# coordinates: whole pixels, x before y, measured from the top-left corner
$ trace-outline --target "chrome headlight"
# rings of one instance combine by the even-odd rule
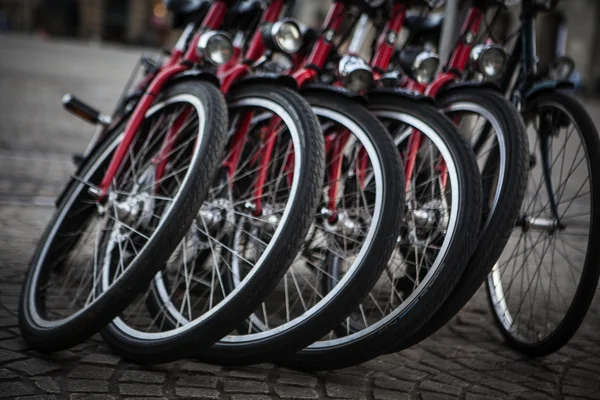
[[[209,31],[202,34],[198,40],[197,51],[198,55],[216,66],[221,66],[230,61],[233,55],[233,43],[230,35],[225,32],[219,31]]]
[[[550,78],[556,80],[568,80],[571,76],[575,68],[575,63],[570,57],[566,56],[562,56],[553,61],[550,66],[549,73]]]
[[[274,23],[271,27],[270,32],[270,36],[273,43],[280,50],[289,54],[293,54],[299,51],[303,44],[303,35],[299,23],[292,19],[286,18]]]
[[[423,51],[417,55],[414,62],[412,66],[412,70],[413,76],[418,83],[423,84],[429,84],[434,78],[439,67],[440,61],[438,55],[430,51]]]
[[[360,57],[352,55],[346,55],[339,61],[339,74],[343,84],[348,89],[357,92],[365,91],[371,87],[373,80],[373,73],[371,67]]]
[[[506,65],[507,57],[505,50],[502,46],[492,44],[490,45],[478,45],[474,46],[470,56],[473,67],[487,77],[498,77],[503,73]]]

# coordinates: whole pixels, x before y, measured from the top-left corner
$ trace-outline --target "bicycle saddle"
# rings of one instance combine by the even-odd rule
[[[210,4],[210,0],[163,0],[166,7],[173,15],[173,22],[172,24],[174,28],[179,28],[184,26],[194,18],[199,18],[207,11]]]

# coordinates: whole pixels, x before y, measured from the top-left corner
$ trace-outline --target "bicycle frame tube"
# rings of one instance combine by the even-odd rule
[[[377,75],[374,80],[378,80],[387,70],[394,52],[398,37],[403,26],[406,15],[406,6],[403,4],[396,4],[393,9],[391,18],[388,21],[384,30],[380,36],[374,57],[371,61],[371,66]]]
[[[259,60],[265,53],[266,49],[264,43],[260,26],[256,30],[249,44],[248,49],[244,55],[244,59],[234,65],[230,68],[221,70],[219,76],[222,84],[221,91],[226,94],[230,91],[231,87],[242,78],[248,75],[251,70],[252,64]],[[262,15],[260,25],[276,22],[282,11],[285,4],[285,0],[273,0]]]
[[[303,87],[306,83],[311,81],[316,77],[318,73],[324,66],[333,46],[333,40],[338,32],[344,19],[345,4],[339,2],[333,2],[324,21],[324,30],[314,46],[310,54],[305,61],[303,67],[291,76],[297,81],[298,87]]]
[[[371,61],[371,66],[376,73],[376,80],[381,79],[382,75],[388,68],[394,51],[397,38],[403,26],[406,14],[406,7],[402,4],[396,4],[393,9],[392,14],[378,40],[378,44],[376,48],[374,56]],[[422,133],[415,129],[413,129],[409,139],[408,150],[405,161],[405,170],[406,190],[410,190],[410,184],[412,177],[418,152],[422,142]],[[407,89],[423,94],[428,86],[419,83],[412,79],[408,78],[407,83]],[[438,167],[444,176],[448,168],[442,159]],[[445,178],[442,186],[445,188]]]
[[[243,43],[242,39],[236,40],[234,48],[234,56],[237,62],[220,69],[219,76],[222,83],[222,91],[227,94],[235,83],[250,73],[253,63],[259,60],[266,51],[261,30],[259,26],[253,35],[243,60],[241,55]],[[281,121],[280,117],[272,117],[262,136],[265,138],[261,157],[259,157],[258,176],[254,183],[253,205],[255,216],[262,214],[262,199],[268,171],[268,166],[273,154],[277,133],[277,129]],[[231,143],[231,151],[224,164],[228,171],[229,179],[233,180],[235,172],[239,165],[247,133],[250,128],[253,113],[249,111],[242,114]],[[276,22],[282,12],[285,4],[285,0],[273,0],[263,14],[260,25]]]
[[[159,70],[152,80],[132,114],[125,128],[123,139],[119,144],[113,156],[96,194],[99,200],[104,199],[108,192],[109,188],[118,172],[129,149],[144,119],[147,112],[167,82],[176,75],[190,69],[200,61],[196,51],[196,47],[200,36],[205,30],[220,26],[224,18],[226,10],[226,1],[218,1],[212,4],[199,29],[194,29],[194,24],[187,27],[165,66]]]

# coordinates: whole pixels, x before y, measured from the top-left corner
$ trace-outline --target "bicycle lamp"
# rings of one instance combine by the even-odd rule
[[[436,53],[429,51],[423,51],[417,55],[414,62],[412,66],[412,72],[413,76],[418,83],[423,84],[429,84],[434,78],[439,67],[440,62],[439,57]]]
[[[366,62],[365,60],[358,56],[352,55],[346,55],[340,60],[338,68],[339,75],[342,81],[342,84],[349,90],[357,92],[363,92],[371,87],[373,80],[373,72],[370,66]]]
[[[485,45],[478,45],[474,46],[470,56],[473,67],[479,72],[489,78],[499,77],[505,69],[507,58],[506,52],[502,46],[491,44],[487,44]]]
[[[222,31],[209,31],[202,34],[198,40],[197,51],[199,56],[206,59],[212,64],[216,66],[221,66],[230,61],[233,55],[233,43],[229,34]]]
[[[549,75],[551,79],[558,80],[568,80],[574,72],[575,67],[575,63],[571,58],[566,56],[559,57],[552,62],[549,68]]]
[[[288,54],[292,54],[296,53],[300,50],[304,43],[302,29],[299,23],[295,19],[287,18],[274,23],[266,28],[263,32],[263,38],[266,46],[274,50],[280,51]]]

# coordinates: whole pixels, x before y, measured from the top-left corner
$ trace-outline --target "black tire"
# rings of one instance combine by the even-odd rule
[[[364,138],[359,143],[370,143],[382,173],[381,198],[381,213],[379,218],[374,219],[368,231],[375,236],[359,251],[365,256],[353,265],[351,278],[344,283],[339,283],[337,293],[325,297],[310,307],[309,315],[296,318],[285,324],[285,328],[274,326],[266,332],[265,337],[249,338],[245,335],[236,335],[234,340],[217,342],[211,348],[201,352],[198,358],[207,362],[229,365],[255,364],[274,360],[299,350],[319,339],[339,323],[360,301],[371,289],[387,262],[393,249],[404,207],[404,184],[402,163],[386,130],[377,119],[372,116],[366,108],[347,98],[339,95],[321,92],[307,92],[303,93],[318,117],[322,117],[327,121],[335,121],[335,117],[326,117],[328,112],[343,116],[364,133]],[[373,155],[369,152],[369,159],[374,159]]]
[[[258,102],[269,102],[289,115],[298,132],[299,149],[301,156],[299,164],[303,166],[298,173],[296,196],[290,200],[287,219],[278,225],[279,237],[271,242],[272,248],[265,256],[262,264],[253,270],[253,276],[242,285],[237,292],[219,303],[218,311],[193,320],[187,328],[174,333],[168,332],[180,326],[168,317],[160,320],[164,331],[170,333],[161,338],[159,334],[145,339],[134,327],[134,334],[127,333],[114,321],[102,331],[103,337],[119,355],[126,359],[142,363],[165,363],[194,355],[199,353],[236,328],[237,324],[248,316],[272,290],[279,280],[287,270],[301,246],[316,212],[324,169],[324,144],[317,120],[306,101],[297,93],[284,87],[270,85],[245,85],[231,92],[227,99],[230,106],[248,99]],[[164,304],[157,294],[156,285],[157,276],[147,292],[146,300],[152,318],[156,318],[156,313]]]
[[[120,278],[104,293],[75,314],[63,319],[64,323],[50,328],[41,326],[34,319],[31,308],[38,294],[34,282],[39,281],[35,274],[49,274],[54,267],[45,267],[41,258],[44,248],[51,245],[60,227],[55,224],[67,220],[81,227],[94,212],[76,213],[70,207],[91,200],[85,184],[78,180],[72,182],[41,240],[35,253],[21,294],[19,320],[22,335],[29,344],[43,351],[58,351],[78,344],[95,334],[107,324],[134,299],[137,291],[141,290],[148,284],[168,255],[175,247],[190,225],[206,194],[217,168],[224,146],[226,131],[227,111],[224,98],[214,85],[200,81],[179,83],[167,88],[157,100],[157,104],[183,94],[200,100],[205,116],[205,129],[192,162],[180,190],[164,220]],[[120,135],[123,124],[86,159],[79,175],[82,180],[97,185],[120,139]],[[75,218],[83,219],[81,223],[70,221]]]
[[[455,226],[452,230],[453,234],[448,240],[447,250],[438,267],[427,275],[431,277],[412,301],[403,302],[404,307],[397,308],[364,330],[351,332],[347,336],[338,338],[338,342],[327,344],[318,342],[290,357],[280,361],[282,365],[293,368],[312,370],[326,370],[344,368],[367,361],[380,355],[419,329],[425,321],[431,318],[454,288],[462,274],[463,269],[474,247],[480,223],[481,195],[481,185],[474,156],[466,141],[458,133],[452,123],[432,106],[400,96],[387,94],[370,95],[369,109],[383,119],[394,119],[390,117],[383,117],[383,112],[391,112],[409,116],[427,126],[448,151],[456,172],[452,185],[452,192],[458,192],[458,201],[451,206],[456,211]],[[398,153],[394,144],[394,151]]]
[[[487,111],[499,124],[505,145],[505,166],[504,179],[494,207],[490,207],[490,188],[496,188],[495,168],[486,167],[484,171],[492,173],[491,175],[482,175],[483,197],[483,209],[482,230],[479,235],[476,247],[457,286],[436,314],[411,337],[399,343],[392,351],[399,351],[415,345],[433,334],[454,317],[473,296],[485,280],[508,241],[513,228],[516,222],[527,184],[528,143],[523,122],[518,112],[510,102],[492,90],[477,88],[451,90],[437,99],[439,108],[445,110],[454,105],[461,103],[480,107]],[[489,157],[495,157],[498,152],[494,151]]]
[[[534,263],[538,266],[538,272],[527,276],[540,281],[544,272],[540,272],[540,265],[550,277],[555,276],[551,269],[548,274],[548,261],[552,262],[549,268],[554,268],[554,262],[561,263],[562,269],[571,269],[570,276],[575,288],[565,290],[566,282],[556,282],[547,288],[548,296],[545,307],[539,302],[522,304],[515,315],[510,316],[513,323],[507,322],[506,311],[511,312],[508,305],[509,299],[499,299],[494,289],[499,281],[495,280],[494,273],[490,274],[486,286],[491,309],[496,324],[509,345],[520,352],[530,356],[539,357],[553,353],[568,343],[583,322],[595,294],[600,274],[600,211],[600,140],[597,129],[585,108],[578,100],[565,93],[554,91],[549,91],[527,99],[523,114],[526,121],[532,120],[544,110],[554,110],[555,114],[554,118],[564,118],[561,124],[567,121],[573,124],[579,134],[580,145],[572,161],[567,161],[572,170],[568,172],[561,167],[560,176],[551,172],[554,161],[550,167],[550,177],[554,194],[561,192],[558,199],[558,211],[562,216],[560,222],[565,227],[548,234],[550,241],[554,236],[555,242],[544,251],[543,244],[534,243],[535,254],[541,254],[541,259],[533,258]],[[530,312],[529,321],[538,317],[549,309],[556,310],[549,290],[563,291],[560,297],[565,303],[564,313],[557,313],[548,332],[549,320],[544,323],[544,334],[536,333],[534,339],[525,335],[519,323],[519,315],[521,311]],[[588,242],[585,243],[583,235],[571,238],[571,244],[556,247],[556,240],[564,234],[568,235],[574,229],[582,228],[578,224],[582,219],[589,223]],[[578,171],[587,166],[589,174],[589,200],[590,212],[589,216],[582,213],[587,196],[582,190],[576,177],[571,178]],[[561,201],[567,186],[580,188],[576,196],[578,205],[575,217],[567,215],[568,208],[573,205],[573,201]],[[533,214],[529,207],[533,202],[533,209],[539,204],[538,197],[547,196],[547,184],[543,184],[541,191],[533,194],[533,200],[524,202],[521,210],[522,216]],[[532,157],[530,187],[542,180],[533,176],[535,166],[543,163],[543,159]],[[566,251],[570,251],[572,257],[581,258],[582,267],[578,281],[576,268]],[[573,148],[567,151],[567,135],[563,157],[573,155]],[[529,250],[523,258],[524,264],[534,255]],[[534,155],[542,151],[532,142],[532,150]],[[582,148],[583,160],[577,161],[577,156]],[[575,132],[566,127],[565,131],[571,136]],[[556,182],[556,178],[562,179],[564,172],[565,182]],[[546,254],[552,253],[552,258],[547,261]],[[510,251],[508,246],[503,255],[509,255]],[[525,234],[534,227],[522,230]],[[572,293],[572,301],[567,302]],[[550,142],[549,150],[554,146]],[[573,257],[573,250],[578,253]],[[502,280],[501,274],[496,278]],[[559,151],[556,162],[560,155]]]

